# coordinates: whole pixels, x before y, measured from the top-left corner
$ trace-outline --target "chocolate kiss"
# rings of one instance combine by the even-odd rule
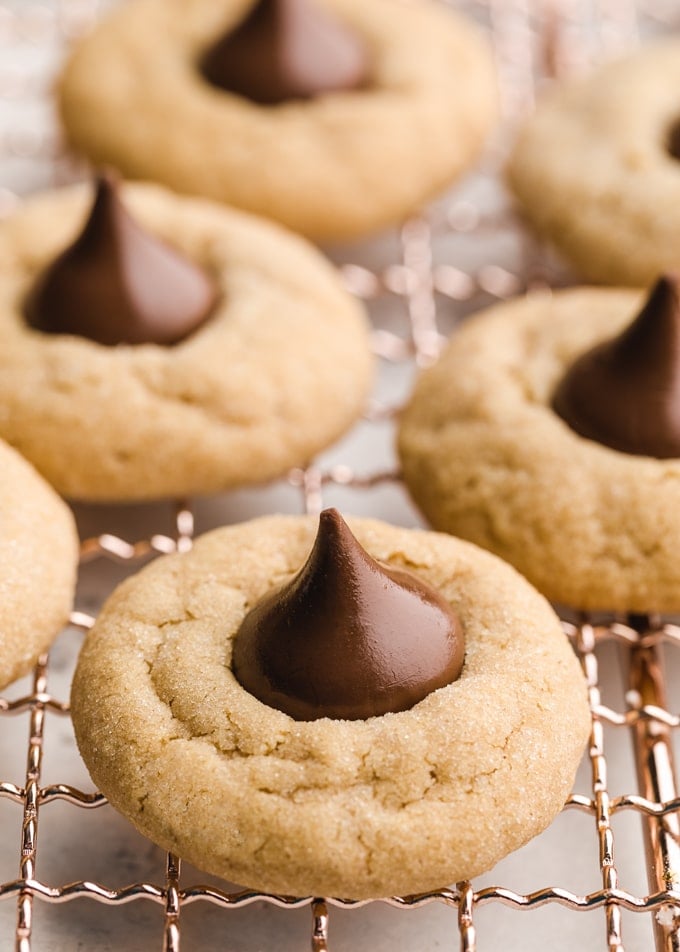
[[[259,0],[241,23],[224,36],[204,54],[200,64],[201,74],[213,85],[262,104],[277,104],[289,100],[310,98],[321,93],[357,88],[366,82],[368,68],[366,51],[360,38],[311,0]]]
[[[459,677],[463,662],[464,641],[461,623],[449,605],[435,590],[410,572],[393,569],[374,560],[359,544],[337,511],[330,509],[321,513],[316,542],[303,568],[287,585],[262,599],[244,618],[234,642],[233,671],[242,686],[266,705],[281,710],[297,720],[310,721],[325,717],[354,720],[405,710]]]
[[[78,335],[105,345],[153,343],[167,345],[180,341],[200,326],[210,314],[216,301],[216,287],[204,272],[181,254],[139,226],[123,206],[112,179],[105,177],[98,179],[95,200],[81,235],[39,275],[25,302],[24,312],[29,325],[45,333]]]
[[[680,458],[680,285],[677,276],[664,276],[658,281],[639,315],[618,337],[600,344],[577,359],[564,376],[553,397],[553,408],[577,434],[625,453],[662,458]]]

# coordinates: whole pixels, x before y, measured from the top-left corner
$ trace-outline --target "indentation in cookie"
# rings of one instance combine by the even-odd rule
[[[322,512],[315,544],[303,568],[290,582],[262,599],[244,619],[234,641],[233,672],[243,687],[265,704],[285,712],[298,721],[325,718],[356,720],[409,709],[433,691],[459,678],[464,658],[464,635],[459,617],[439,593],[412,573],[377,562],[359,544],[338,512],[332,509]]]
[[[356,89],[366,84],[368,76],[368,54],[362,39],[312,0],[259,0],[243,20],[206,51],[200,63],[201,74],[213,85],[261,104],[271,105],[298,99],[307,99],[328,92]]]
[[[633,322],[616,337],[599,344],[579,357],[568,370],[555,391],[552,407],[572,429],[582,436],[625,453],[660,458],[680,458],[680,278],[676,275],[666,275],[657,282],[643,308]]]
[[[45,333],[78,335],[105,345],[154,343],[168,346],[181,341],[203,324],[212,312],[217,298],[216,285],[206,273],[183,255],[141,227],[128,212],[120,198],[115,180],[103,175],[98,179],[94,202],[84,227],[78,238],[44,269],[31,288],[24,304],[24,314],[29,325]]]

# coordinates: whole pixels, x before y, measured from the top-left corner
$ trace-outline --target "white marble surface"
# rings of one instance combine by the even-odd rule
[[[57,131],[48,96],[49,78],[59,60],[63,35],[82,28],[99,5],[92,0],[0,0],[0,214],[10,209],[19,194],[74,174],[70,160],[48,160]],[[108,807],[90,811],[55,801],[40,810],[36,877],[53,887],[77,880],[92,880],[114,889],[138,881],[164,884],[165,856]],[[32,949],[50,952],[125,950],[141,952],[162,948],[163,909],[143,900],[113,908],[86,899],[58,906],[35,900]],[[563,813],[547,832],[474,883],[476,889],[492,884],[523,892],[556,885],[581,895],[601,889],[595,820],[582,812]],[[202,901],[182,909],[182,949],[191,951],[289,952],[309,948],[310,910],[281,910],[262,904],[229,912]],[[421,952],[459,948],[455,909],[439,905],[409,912],[374,904],[358,910],[331,910],[331,948],[336,952]],[[475,911],[479,952],[565,952],[606,949],[603,910],[580,914],[552,904],[525,914],[494,903]],[[523,246],[511,226],[454,235],[441,226],[443,210],[461,202],[496,217],[504,199],[497,181],[473,175],[461,189],[438,207],[433,248],[436,263],[476,273],[492,264],[508,270],[486,272],[486,284],[494,287],[522,264]],[[301,508],[300,492],[284,482],[196,504],[197,531],[271,511],[296,512]],[[170,505],[137,507],[76,507],[83,537],[111,531],[131,541],[173,529]],[[345,464],[364,475],[395,467],[392,423],[360,423],[353,433],[321,458],[322,467]],[[401,485],[381,484],[373,490],[330,485],[324,493],[324,503],[406,525],[417,525],[419,518]],[[42,785],[65,783],[91,791],[88,775],[78,756],[68,718],[47,713]],[[614,816],[615,858],[622,888],[638,896],[648,892],[639,816],[628,812]],[[28,732],[28,714],[0,718],[0,779],[23,786]],[[630,740],[625,728],[606,728],[605,739],[611,797],[636,791]],[[21,807],[0,797],[0,883],[10,882],[18,876]],[[76,607],[91,613],[128,569],[101,560],[83,567]],[[70,629],[58,641],[49,660],[49,692],[66,701],[81,635]],[[399,261],[400,249],[396,232],[371,243],[334,252],[338,262],[354,261],[378,272]],[[414,371],[411,363],[382,365],[376,396],[380,403],[398,403],[408,394]],[[405,297],[386,293],[370,306],[375,325],[403,336],[408,332]],[[531,10],[520,2],[494,5],[497,30],[526,44]],[[604,701],[619,710],[623,708],[622,674],[615,649],[607,647],[600,658]],[[627,952],[647,952],[653,947],[650,916],[624,912],[624,939]],[[436,296],[440,329],[447,334],[462,313],[490,302],[493,295],[480,293],[467,303]],[[499,44],[502,75],[526,93],[530,76],[527,64]],[[14,948],[15,902],[0,901],[0,951]],[[595,24],[606,4],[571,4],[574,31]],[[185,865],[180,886],[216,881]],[[591,796],[590,764],[583,762],[575,791]],[[620,17],[611,19],[609,35],[622,44],[630,29]],[[4,692],[16,698],[30,690],[28,678]],[[485,6],[471,2],[468,7],[488,23]],[[677,675],[678,658],[669,655],[669,667]],[[617,4],[620,15],[635,5]],[[320,839],[320,849],[333,847]]]

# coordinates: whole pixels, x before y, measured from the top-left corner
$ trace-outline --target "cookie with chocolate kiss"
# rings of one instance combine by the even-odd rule
[[[113,166],[130,178],[157,181],[175,190],[223,202],[271,218],[318,241],[351,239],[401,221],[473,165],[497,115],[497,89],[491,52],[473,24],[435,0],[399,4],[391,0],[181,0],[138,0],[118,7],[73,49],[58,85],[59,108],[70,144],[96,164]],[[153,43],[140,43],[140,37],[153,37]]]
[[[533,294],[477,315],[453,336],[438,365],[423,374],[401,421],[399,448],[410,492],[433,525],[485,546],[510,562],[553,601],[579,608],[642,613],[680,610],[680,572],[676,555],[680,542],[680,297],[678,277],[667,274],[647,292],[588,288]]]
[[[552,403],[554,409],[574,431],[585,437],[625,453],[655,457],[659,459],[680,458],[680,286],[677,275],[667,275],[658,281],[644,306],[633,322],[619,335],[598,345],[581,356],[570,366],[556,389]]]
[[[112,804],[155,842],[209,872],[258,891],[361,899],[429,891],[477,874],[542,830],[563,806],[591,725],[580,667],[549,605],[506,564],[473,546],[441,534],[397,528],[375,520],[347,518],[331,511],[318,518],[271,516],[205,534],[189,552],[156,559],[114,592],[85,641],[73,682],[72,713],[79,748],[95,782]]]
[[[362,412],[373,372],[367,323],[361,306],[346,292],[335,269],[311,246],[271,224],[202,200],[182,198],[151,185],[114,184],[104,178],[96,187],[79,186],[32,197],[0,225],[0,325],[4,345],[0,357],[0,436],[19,449],[64,496],[93,501],[137,500],[211,493],[277,477],[309,459],[340,436]]]

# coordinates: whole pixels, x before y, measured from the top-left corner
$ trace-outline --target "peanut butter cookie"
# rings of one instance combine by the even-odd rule
[[[342,287],[337,273],[313,247],[274,225],[205,201],[178,197],[153,185],[125,185],[117,199],[104,179],[93,206],[89,187],[74,187],[33,198],[0,226],[0,323],[3,339],[0,396],[0,435],[21,451],[63,495],[81,499],[118,501],[212,492],[279,476],[290,466],[301,464],[342,434],[360,414],[371,382],[372,362],[367,326],[361,307]]]
[[[680,302],[677,280],[660,280],[644,307],[639,291],[587,288],[536,294],[501,305],[473,318],[453,337],[438,363],[422,375],[400,425],[399,447],[408,487],[432,525],[473,541],[509,561],[551,600],[579,608],[640,612],[677,612],[680,608],[680,577],[677,554],[680,543],[680,420],[676,411],[680,379]]]
[[[45,652],[66,621],[73,601],[78,553],[78,540],[72,515],[66,505],[22,457],[10,447],[0,441],[0,520],[3,528],[0,534],[0,588],[3,605],[3,621],[0,630],[0,688],[30,671],[41,653]]]
[[[584,278],[600,283],[637,286],[649,285],[663,271],[680,268],[680,119],[680,105],[675,91],[680,83],[680,39],[671,37],[599,68],[588,77],[559,84],[546,96],[520,133],[508,169],[508,180],[531,222],[561,250]]]
[[[366,519],[350,519],[354,542],[331,514],[323,514],[316,541],[317,521],[310,517],[268,517],[205,534],[190,553],[162,557],[128,580],[112,595],[84,645],[72,688],[73,717],[79,747],[94,780],[121,812],[152,840],[211,872],[263,891],[364,898],[429,890],[479,873],[544,829],[565,802],[587,737],[589,722],[584,679],[550,606],[513,569],[468,543],[435,533],[401,529]],[[357,686],[336,669],[357,664],[353,630],[346,653],[334,654],[346,632],[370,616],[362,636],[380,644],[371,664],[394,669],[387,695],[395,685],[412,687],[401,652],[389,658],[393,638],[425,638],[426,671],[421,650],[409,656],[417,669],[418,693],[380,708],[338,708],[338,686],[345,705]],[[255,678],[258,697],[244,687],[250,652],[238,643],[265,628],[269,647],[255,650],[255,668],[276,664],[279,674]],[[311,613],[299,610],[303,601],[309,606],[324,647],[319,655],[316,636],[309,641],[309,654],[297,652]],[[424,596],[426,625],[402,624]],[[280,698],[298,694],[290,714],[281,710]],[[363,677],[376,704],[374,671]],[[444,681],[429,683],[432,665],[444,672]],[[458,646],[461,630],[466,641],[462,672]],[[310,719],[300,693],[317,706]],[[271,656],[272,638],[278,639],[280,658]],[[337,626],[338,605],[350,622]],[[334,612],[318,610],[324,597]],[[342,577],[354,581],[343,593]],[[332,544],[346,547],[337,558]]]
[[[400,220],[466,170],[477,156],[497,111],[494,70],[488,49],[474,26],[431,0],[410,4],[378,0],[138,0],[120,7],[75,49],[59,85],[60,108],[70,142],[98,164],[113,165],[129,177],[155,180],[178,191],[219,200],[274,219],[315,239],[348,239]]]

